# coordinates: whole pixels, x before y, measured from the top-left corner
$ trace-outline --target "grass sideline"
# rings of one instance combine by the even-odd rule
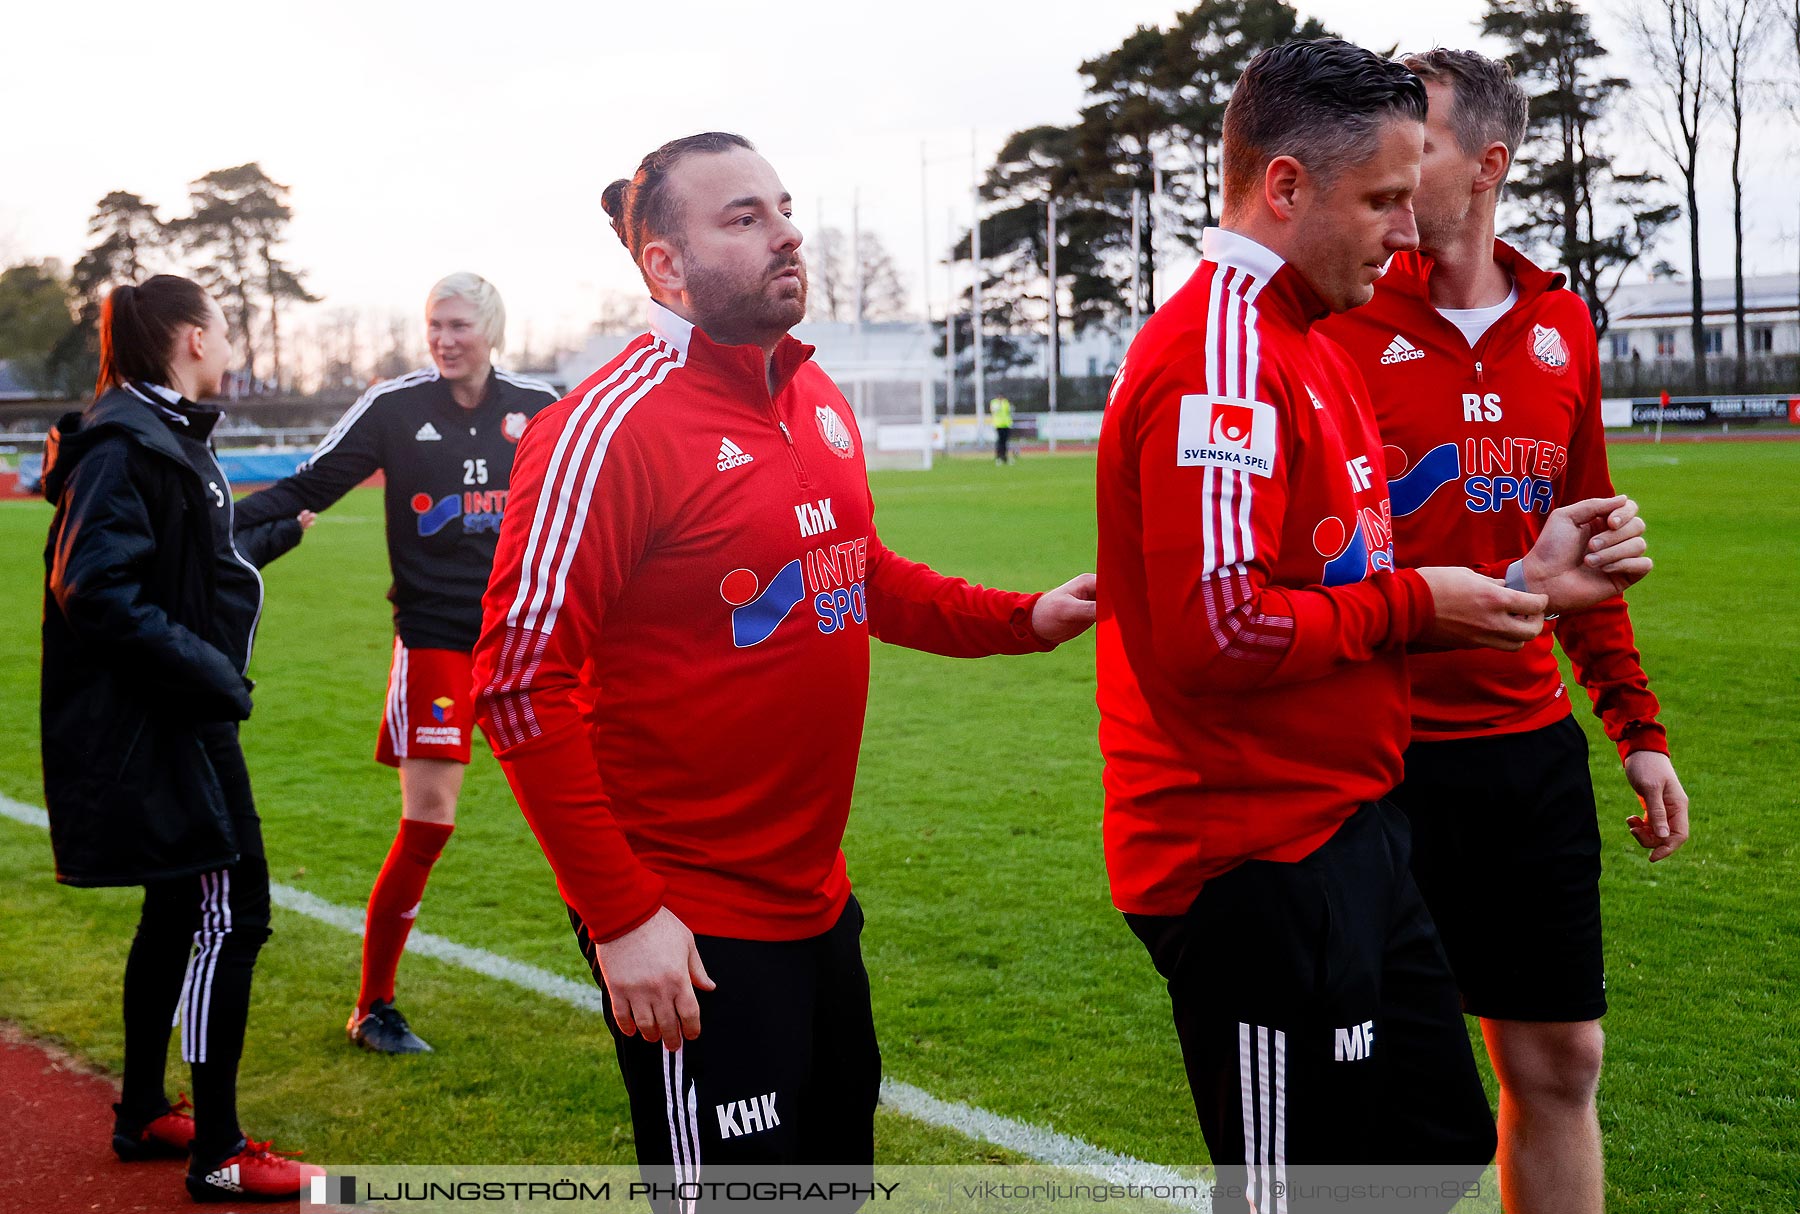
[[[1800,529],[1800,449],[1782,443],[1615,447],[1615,479],[1644,502],[1659,572],[1632,595],[1640,646],[1665,706],[1677,763],[1695,801],[1696,840],[1674,860],[1650,870],[1621,826],[1632,800],[1603,739],[1593,751],[1605,843],[1610,1011],[1602,1109],[1613,1211],[1774,1210],[1798,1204],[1800,1034],[1789,996],[1800,976],[1800,914],[1786,888],[1796,848],[1800,640],[1789,625],[1800,584],[1792,538]],[[1159,982],[1107,900],[1101,853],[1091,638],[1046,657],[962,663],[876,645],[868,731],[846,851],[870,922],[864,939],[888,1073],[934,1092],[1161,1164],[1204,1159]],[[350,936],[280,912],[258,975],[242,1104],[249,1128],[331,1162],[564,1163],[629,1160],[629,1120],[604,1030],[543,999],[416,957],[402,965],[401,1004],[440,1053],[399,1063],[352,1052],[341,1037],[358,961]],[[276,879],[343,906],[359,905],[390,841],[398,796],[391,773],[370,761],[391,642],[378,496],[362,490],[324,516],[301,550],[273,566],[257,655],[258,711],[244,734]],[[990,584],[1040,589],[1092,565],[1092,460],[1034,458],[1004,470],[978,460],[874,477],[881,534],[896,550]],[[121,1059],[116,993],[137,902],[134,891],[75,891],[54,885],[43,832],[0,820],[0,1015],[112,1069]],[[547,869],[489,757],[473,764],[456,837],[434,879],[421,921],[431,932],[582,979]],[[0,794],[41,804],[36,748],[37,637],[45,506],[9,502],[0,509],[0,721],[17,743],[0,754]],[[879,1158],[904,1163],[979,1161],[996,1151],[887,1113],[877,1125]]]

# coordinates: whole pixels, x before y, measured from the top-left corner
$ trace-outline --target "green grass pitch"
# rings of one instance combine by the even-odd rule
[[[1601,1107],[1614,1211],[1771,1211],[1799,1206],[1800,906],[1792,892],[1800,798],[1800,618],[1800,443],[1616,446],[1615,478],[1645,504],[1657,574],[1631,594],[1638,634],[1694,807],[1695,839],[1675,859],[1650,869],[1622,824],[1635,807],[1613,754],[1587,716],[1603,825],[1610,1011]],[[846,852],[869,919],[865,945],[887,1073],[931,1091],[1161,1164],[1204,1160],[1161,986],[1106,896],[1090,637],[1049,656],[962,663],[876,645],[868,727]],[[414,956],[402,965],[400,1003],[438,1053],[402,1063],[354,1052],[342,1036],[359,966],[355,939],[280,910],[257,977],[243,1087],[245,1126],[333,1163],[588,1163],[630,1159],[629,1119],[606,1032],[595,1016]],[[391,642],[379,497],[361,490],[324,516],[300,550],[272,567],[255,663],[257,714],[244,731],[274,878],[342,906],[360,907],[391,839],[399,803],[394,775],[371,761]],[[874,477],[881,534],[898,551],[995,586],[1043,589],[1093,563],[1092,458],[1070,456],[997,469],[984,459]],[[0,1015],[113,1069],[122,1055],[117,996],[137,893],[57,888],[44,832],[0,819]],[[547,868],[485,747],[478,747],[453,839],[424,903],[424,929],[584,980]],[[0,504],[0,717],[0,794],[40,805],[36,708],[44,504]],[[884,1111],[877,1126],[879,1158],[896,1164],[982,1160],[995,1151]]]

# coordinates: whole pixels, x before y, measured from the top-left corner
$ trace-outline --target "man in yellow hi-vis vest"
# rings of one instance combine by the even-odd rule
[[[1009,445],[1013,422],[1011,401],[1003,396],[998,396],[991,400],[989,404],[995,435],[995,458],[997,464],[1004,464],[1011,461]]]

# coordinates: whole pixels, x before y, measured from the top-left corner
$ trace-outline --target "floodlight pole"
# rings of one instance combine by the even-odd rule
[[[922,262],[922,273],[920,291],[921,317],[923,330],[928,339],[932,330],[929,313],[929,288],[931,260],[931,245],[929,231],[928,162],[926,144],[922,139],[920,147],[921,250]]]
[[[925,140],[918,140],[918,251],[922,273],[918,278],[918,327],[920,331],[920,347],[918,357],[923,358],[927,367],[931,366],[931,194],[927,188],[927,171],[930,162],[925,157]],[[920,392],[926,397],[920,410],[925,431],[925,470],[931,473],[931,431],[936,423],[936,403],[932,402],[931,375],[925,375],[920,382]],[[945,303],[945,310],[949,310],[949,303]]]
[[[858,341],[859,358],[863,356],[862,342],[865,304],[865,289],[863,261],[860,254],[860,188],[854,188],[852,200],[852,219],[851,252],[853,268],[854,331]]]
[[[983,323],[981,293],[982,279],[980,178],[976,146],[977,133],[971,130],[972,204],[971,246],[973,275],[972,304],[973,370],[975,394],[975,434],[977,446],[981,444],[981,430],[985,414],[985,380]]]
[[[1150,246],[1150,258],[1149,293],[1152,298],[1160,300],[1157,281],[1158,263],[1157,252],[1154,242],[1155,233],[1162,230],[1160,224],[1153,222]],[[1156,210],[1163,191],[1162,177],[1160,165],[1153,162],[1152,169],[1153,182],[1151,195],[1147,205],[1149,218],[1153,221],[1157,220]]]
[[[863,262],[860,251],[860,188],[853,188],[852,209],[851,255],[853,272],[853,331],[859,364],[863,364],[866,372],[867,354],[864,326],[865,290]],[[860,425],[865,418],[868,407],[868,395],[865,377],[860,373],[855,383],[855,396],[854,405]]]
[[[1141,203],[1141,189],[1132,190],[1131,215],[1131,238],[1132,268],[1130,280],[1130,323],[1131,335],[1135,337],[1139,327],[1140,306],[1141,242],[1140,209]]]
[[[950,243],[947,248],[945,260],[946,277],[945,356],[946,380],[946,407],[945,440],[946,456],[950,453],[952,427],[956,409],[955,395],[957,378],[954,342],[954,327],[957,309],[955,302],[954,279],[954,233],[956,222],[954,207],[947,209],[946,235]]]
[[[1058,382],[1060,375],[1060,326],[1058,302],[1056,200],[1053,194],[1047,201],[1047,256],[1049,332],[1047,353],[1048,393],[1048,407],[1051,423],[1047,430],[1048,450],[1055,454],[1057,441],[1055,421],[1058,403]]]

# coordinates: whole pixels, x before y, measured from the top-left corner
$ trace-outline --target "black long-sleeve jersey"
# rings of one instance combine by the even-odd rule
[[[458,405],[434,368],[427,368],[372,386],[336,424],[294,474],[238,502],[237,516],[240,527],[309,510],[323,511],[378,470],[385,474],[386,535],[393,580],[389,593],[399,637],[408,648],[472,649],[480,631],[483,596],[495,553],[517,443],[530,419],[558,398],[548,383],[493,369],[480,404],[470,411]]]

